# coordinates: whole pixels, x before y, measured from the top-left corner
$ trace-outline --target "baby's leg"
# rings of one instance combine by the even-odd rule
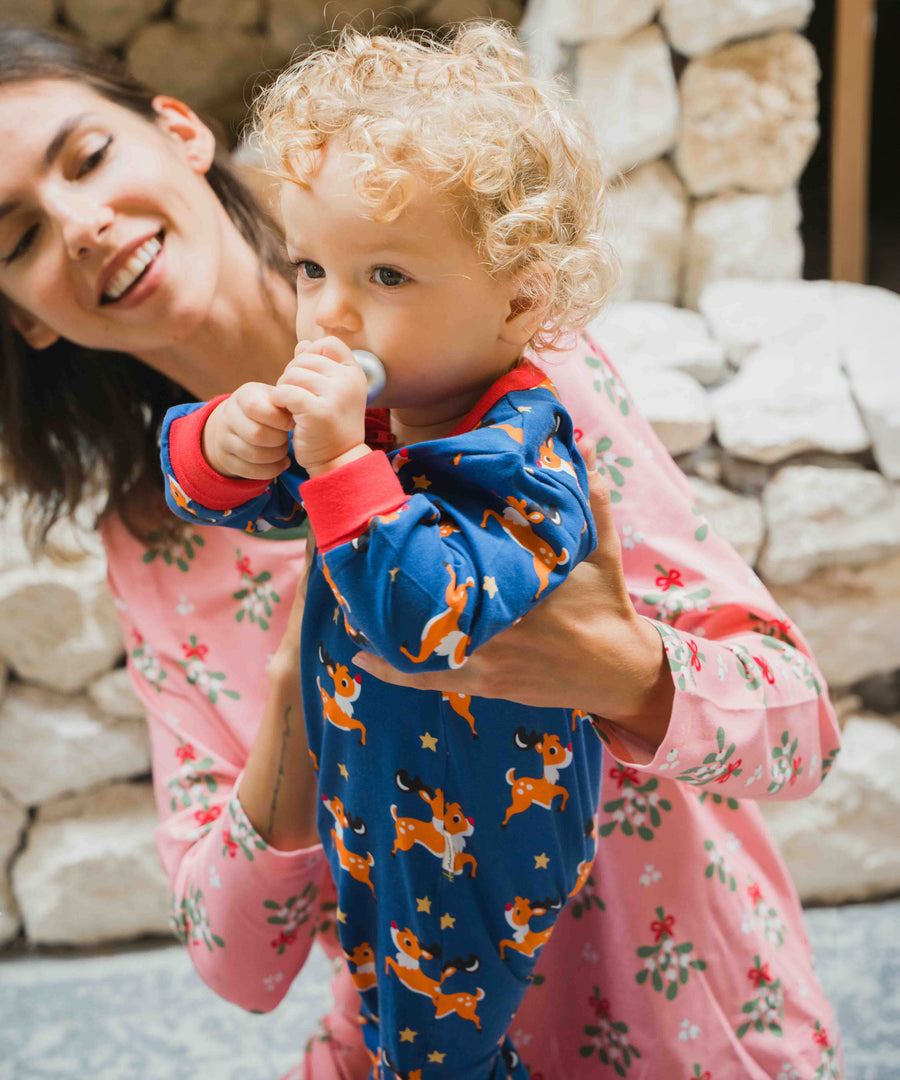
[[[378,918],[377,1008],[382,1062],[386,1076],[446,1077],[455,1080],[524,1080],[526,1074],[507,1035],[508,1025],[522,998],[537,959],[565,902],[580,888],[594,855],[593,819],[599,787],[601,748],[595,734],[563,710],[528,710],[512,704],[475,699],[469,706],[474,725],[454,705],[425,716],[419,703],[412,737],[395,738],[405,725],[394,716],[378,733],[382,748],[394,768],[389,785],[387,832],[384,813],[371,809],[376,827],[369,830]]]

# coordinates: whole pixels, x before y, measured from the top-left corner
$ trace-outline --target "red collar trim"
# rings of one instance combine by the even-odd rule
[[[511,392],[531,389],[547,380],[547,376],[528,361],[524,361],[512,370],[498,379],[487,391],[468,414],[460,421],[447,437],[451,437],[472,430],[499,399]]]

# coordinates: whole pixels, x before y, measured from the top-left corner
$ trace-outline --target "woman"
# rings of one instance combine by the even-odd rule
[[[289,603],[304,560],[301,540],[232,539],[226,530],[174,532],[162,510],[155,444],[163,410],[184,397],[210,398],[250,379],[273,383],[293,350],[293,296],[260,215],[217,155],[213,135],[184,104],[152,94],[102,67],[100,60],[42,34],[0,33],[0,136],[7,151],[0,175],[0,288],[3,328],[2,446],[12,484],[30,491],[37,520],[45,524],[80,501],[98,470],[109,498],[102,522],[111,584],[129,641],[129,664],[151,724],[161,854],[172,885],[173,922],[203,978],[220,994],[251,1010],[273,1009],[301,968],[314,938],[336,956],[334,886],[315,834],[315,783],[299,713],[299,603]],[[839,1077],[838,1041],[830,1008],[813,976],[797,898],[751,799],[805,795],[818,784],[837,752],[835,720],[805,644],[738,557],[694,515],[688,487],[599,351],[580,340],[566,357],[545,362],[586,439],[596,444],[609,487],[595,479],[592,497],[601,545],[573,580],[454,675],[415,681],[447,691],[568,705],[596,715],[612,750],[598,814],[599,850],[588,886],[562,915],[510,1031],[533,1077]],[[365,986],[376,957],[347,956],[335,979],[336,1004],[296,1075],[361,1079],[371,1070],[358,1031],[356,986]],[[359,667],[396,682],[414,681],[362,656]],[[566,666],[555,662],[560,639],[566,639]],[[257,676],[269,654],[268,688]]]

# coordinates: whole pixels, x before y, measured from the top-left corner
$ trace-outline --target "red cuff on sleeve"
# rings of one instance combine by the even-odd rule
[[[169,456],[178,483],[189,498],[214,511],[230,509],[264,493],[270,482],[226,477],[213,470],[203,456],[201,446],[203,428],[212,411],[230,395],[225,394],[213,399],[197,410],[173,421],[169,429]]]
[[[374,451],[335,469],[308,480],[299,487],[320,551],[325,552],[362,534],[374,516],[391,512],[403,505],[408,499],[386,455],[380,451]]]

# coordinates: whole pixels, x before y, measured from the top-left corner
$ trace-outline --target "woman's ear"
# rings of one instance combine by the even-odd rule
[[[152,102],[152,106],[157,114],[159,123],[164,130],[175,139],[192,169],[199,174],[206,174],[213,162],[216,150],[216,140],[211,130],[186,104],[177,99],[164,95],[157,95]]]
[[[516,274],[513,279],[508,311],[501,336],[506,343],[523,347],[530,341],[542,324],[552,299],[556,278],[552,268],[547,262],[535,262]]]
[[[8,316],[11,324],[22,336],[30,347],[37,350],[43,350],[56,343],[61,336],[41,320],[13,304],[8,303]]]

